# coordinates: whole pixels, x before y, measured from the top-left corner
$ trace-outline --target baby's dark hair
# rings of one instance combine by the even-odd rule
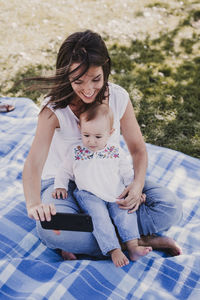
[[[87,122],[91,121],[99,117],[99,116],[103,116],[104,117],[109,121],[110,125],[110,129],[112,129],[113,128],[114,118],[112,110],[109,106],[109,105],[102,103],[94,103],[94,104],[90,106],[87,110],[82,113],[79,118],[80,120],[80,127],[83,120]]]

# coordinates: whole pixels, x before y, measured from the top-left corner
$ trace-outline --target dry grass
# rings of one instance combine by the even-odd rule
[[[55,61],[55,55],[62,41],[69,34],[78,30],[91,29],[100,33],[107,39],[108,44],[118,40],[121,43],[126,43],[130,40],[135,38],[144,39],[147,34],[154,38],[159,36],[160,32],[174,29],[185,13],[183,9],[183,5],[184,1],[161,1],[159,6],[158,1],[136,0],[86,0],[47,0],[43,1],[37,0],[1,0],[0,5],[0,34],[1,38],[0,53],[0,63],[1,75],[0,82],[2,94],[6,94],[12,80],[17,73],[30,64],[54,65]]]
[[[130,95],[146,141],[155,144],[174,149],[200,158],[200,119],[199,115],[200,107],[199,75],[200,69],[200,5],[199,0],[159,0],[61,0],[0,0],[0,34],[1,38],[0,53],[0,95],[5,96],[25,96],[37,101],[43,97],[39,92],[27,93],[23,85],[16,85],[17,81],[25,77],[49,73],[54,69],[57,52],[62,42],[70,33],[80,30],[91,29],[101,34],[108,45],[113,62],[112,80],[126,88]]]

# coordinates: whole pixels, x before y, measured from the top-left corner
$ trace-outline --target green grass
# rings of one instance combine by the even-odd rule
[[[160,1],[156,1],[148,5],[147,6],[147,7],[152,8],[153,7],[162,8],[169,9],[169,5],[166,3],[162,3],[161,1],[159,2]]]
[[[32,83],[30,81],[29,84],[25,81],[22,81],[27,78],[28,78],[48,75],[50,71],[53,71],[53,67],[48,65],[44,65],[38,64],[40,65],[30,65],[21,71],[17,72],[15,76],[12,81],[12,85],[7,89],[7,93],[9,96],[18,97],[26,97],[31,99],[37,104],[39,104],[40,100],[44,97],[45,93],[41,91],[36,89],[32,90],[29,89]]]
[[[175,29],[169,32],[161,32],[159,37],[152,39],[148,37],[144,40],[137,39],[133,41],[128,45],[114,44],[109,40],[109,49],[112,61],[112,68],[111,81],[123,86],[129,93],[142,131],[146,142],[174,149],[195,157],[200,158],[200,53],[200,43],[199,36],[191,25],[192,22],[197,22],[200,18],[200,10],[187,10],[184,20],[183,18]],[[36,66],[30,65],[24,70],[17,73],[13,80],[14,84],[6,91],[9,96],[19,96],[28,97],[37,102],[41,96],[41,92],[26,91],[24,83],[16,84],[21,79],[48,73],[53,67],[46,65],[40,65]],[[168,5],[155,1],[154,6],[168,8]],[[191,37],[180,35],[186,29],[191,31]],[[139,17],[141,12],[137,12]]]
[[[189,23],[185,22],[181,22],[176,29],[171,32],[159,35],[161,36],[153,41],[148,38],[143,41],[135,40],[128,46],[122,46],[115,44],[110,48],[110,52],[113,63],[113,69],[112,80],[126,88],[130,94],[133,105],[146,142],[174,149],[185,153],[192,156],[200,158],[200,58],[199,52],[194,53],[193,48],[196,44],[198,51],[200,48],[198,36],[194,33],[192,39],[180,39],[178,49],[175,48],[175,40],[178,34]]]

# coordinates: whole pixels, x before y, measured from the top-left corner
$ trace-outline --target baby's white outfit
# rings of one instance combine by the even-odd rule
[[[87,148],[80,142],[73,146],[66,156],[63,162],[60,166],[56,174],[54,185],[54,188],[63,188],[67,189],[69,180],[75,181],[78,189],[87,191],[108,202],[115,202],[116,200],[124,190],[126,186],[130,184],[133,180],[133,168],[131,162],[127,158],[127,156],[121,148],[111,143],[108,143],[105,148],[96,152],[93,152]]]
[[[127,241],[139,238],[139,234],[136,213],[128,214],[126,210],[121,210],[116,202],[117,198],[124,191],[125,187],[133,181],[133,170],[131,162],[126,157],[121,148],[111,143],[108,143],[105,148],[96,152],[92,152],[88,148],[84,147],[82,143],[74,145],[59,168],[55,177],[54,188],[65,188],[67,191],[69,180],[74,180],[77,186],[74,195],[82,211],[90,215],[92,218],[94,230],[93,233],[103,254],[106,255],[112,250],[120,247],[119,243],[112,220],[117,227],[122,242],[127,242]]]

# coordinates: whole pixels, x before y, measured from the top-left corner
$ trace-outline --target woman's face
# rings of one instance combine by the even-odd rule
[[[85,74],[78,79],[70,83],[73,89],[76,94],[84,103],[89,104],[95,101],[95,99],[97,95],[103,86],[104,82],[104,77],[103,70],[101,66],[91,66]],[[69,77],[70,81],[71,81],[79,75],[81,71],[81,69],[80,69],[75,72]],[[78,63],[74,63],[71,67],[70,71],[71,71],[75,69],[80,65]]]

